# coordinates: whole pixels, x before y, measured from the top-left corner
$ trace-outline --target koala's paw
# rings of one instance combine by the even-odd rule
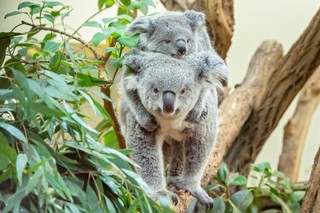
[[[155,131],[158,127],[158,124],[155,119],[151,116],[146,116],[142,118],[141,117],[139,124],[145,129],[149,132]]]
[[[163,196],[167,197],[171,200],[174,205],[177,205],[178,203],[178,196],[174,193],[170,191],[166,190],[162,190],[164,191],[159,191],[151,193],[149,193],[149,195],[153,200],[158,201],[159,201],[159,198]]]
[[[170,184],[170,188],[172,189],[172,187],[177,190],[180,189],[186,190],[187,191],[192,195],[197,198],[200,203],[205,206],[207,210],[210,209],[212,209],[213,205],[213,200],[205,191],[200,185],[201,184],[194,183],[177,178],[176,179],[172,179],[168,181],[168,184]]]

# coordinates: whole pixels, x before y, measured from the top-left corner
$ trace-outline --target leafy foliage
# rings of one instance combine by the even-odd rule
[[[236,173],[229,172],[227,165],[222,163],[215,179],[216,183],[207,187],[207,190],[214,192],[220,196],[214,197],[214,208],[209,211],[210,213],[231,212],[248,212],[252,213],[259,212],[285,212],[289,213],[300,212],[300,203],[306,193],[303,191],[295,190],[283,173],[276,171],[272,171],[271,167],[269,163],[263,163],[253,164],[249,176],[245,177]],[[280,209],[269,209],[264,211],[262,208],[262,204],[264,200],[270,200],[280,207]]]
[[[137,9],[146,12],[150,1],[142,1],[138,6],[132,1],[99,0],[98,5],[100,12],[116,4],[120,5],[117,17],[103,20],[103,25],[90,21],[82,25],[98,27],[102,30],[93,36],[92,43],[96,45],[106,39],[111,39],[113,43],[105,52],[112,54],[110,59],[98,55],[89,43],[73,36],[76,32],[70,33],[54,28],[59,22],[65,30],[64,19],[72,12],[71,8],[56,1],[44,1],[40,3],[23,2],[18,5],[18,10],[7,14],[5,18],[17,15],[25,16],[23,21],[10,32],[0,32],[0,195],[0,212],[16,212],[20,211],[31,212],[168,212],[170,203],[167,199],[159,205],[146,196],[141,187],[146,185],[132,169],[136,164],[126,156],[131,151],[113,149],[115,141],[112,119],[104,107],[91,94],[101,85],[112,85],[113,75],[108,81],[99,77],[105,70],[100,68],[110,62],[117,68],[122,67],[121,60],[122,50],[127,46],[135,46],[138,37],[132,37],[124,32],[125,27],[131,20]],[[93,112],[104,118],[97,128],[92,127],[86,122],[91,119],[80,110],[84,104],[90,105]],[[91,59],[82,47],[78,50],[69,42],[72,38],[92,51],[95,58]],[[27,32],[16,32],[21,25],[31,26]],[[111,101],[110,97],[96,91],[101,98]],[[109,144],[110,148],[102,145],[99,141]],[[38,32],[46,32],[42,37]]]

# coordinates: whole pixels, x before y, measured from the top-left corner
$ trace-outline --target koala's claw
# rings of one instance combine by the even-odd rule
[[[177,190],[182,189],[187,191],[196,198],[197,198],[200,203],[205,206],[207,210],[213,208],[213,200],[205,191],[200,185],[198,186],[197,184],[189,183],[188,182],[178,178],[175,180],[173,180],[174,178],[169,181],[168,182],[169,185],[171,189]]]
[[[156,201],[159,200],[160,197],[163,196],[168,196],[171,200],[174,205],[177,205],[178,203],[178,196],[174,193],[170,191],[166,190],[162,191],[160,191],[153,193],[149,194],[149,195],[152,199]]]

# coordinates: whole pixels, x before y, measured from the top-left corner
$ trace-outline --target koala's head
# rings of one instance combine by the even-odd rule
[[[139,47],[143,50],[153,52],[157,52],[165,54],[177,58],[182,58],[186,55],[190,54],[194,52],[196,48],[195,37],[200,28],[205,25],[205,15],[202,13],[190,10],[183,13],[179,12],[169,12],[152,16],[149,16],[138,18],[128,27],[128,31],[134,34],[140,34]]]
[[[149,52],[132,51],[131,53],[125,55],[124,63],[130,71],[124,77],[124,87],[128,90],[137,90],[142,103],[149,112],[155,116],[173,117],[184,116],[192,110],[199,97],[200,93],[203,88],[215,88],[219,83],[222,78],[227,81],[228,70],[222,60],[216,60],[213,52],[198,52],[185,57],[184,59],[176,59],[169,56],[157,53]]]

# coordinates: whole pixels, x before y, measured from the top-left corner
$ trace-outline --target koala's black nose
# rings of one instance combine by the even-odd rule
[[[175,93],[171,91],[166,91],[164,92],[163,93],[163,108],[164,112],[168,113],[172,113],[174,110]]]
[[[186,41],[185,43],[184,39],[178,39],[176,42],[177,49],[179,54],[182,55],[184,55],[186,52]]]

